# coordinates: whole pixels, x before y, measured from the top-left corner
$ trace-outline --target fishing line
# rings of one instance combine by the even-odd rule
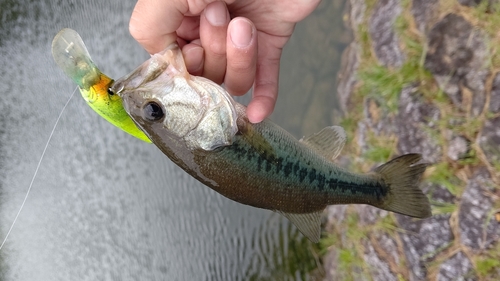
[[[61,118],[63,113],[67,107],[69,103],[73,97],[78,88],[76,87],[59,114],[54,125],[43,150],[40,158],[37,165],[33,176],[29,185],[29,187],[21,205],[4,239],[0,245],[0,250],[2,249],[10,234],[23,208],[26,202],[29,195],[42,162],[50,142],[52,138],[56,128]]]

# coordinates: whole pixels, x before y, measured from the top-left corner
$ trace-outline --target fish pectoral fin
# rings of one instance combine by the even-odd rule
[[[319,132],[307,137],[303,137],[300,141],[328,159],[333,160],[337,158],[344,146],[346,142],[346,135],[345,131],[342,127],[338,126],[331,126],[323,129]]]
[[[288,213],[277,211],[277,212],[285,217],[289,220],[298,228],[301,233],[314,243],[318,243],[320,238],[321,230],[321,218],[322,212],[318,212],[301,214]]]

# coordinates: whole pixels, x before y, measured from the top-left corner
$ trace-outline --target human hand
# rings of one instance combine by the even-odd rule
[[[179,0],[138,0],[130,20],[130,33],[151,54],[161,51],[169,45],[177,41],[182,49],[188,71],[194,75],[200,75],[210,79],[217,83],[224,83],[228,92],[234,95],[243,95],[254,85],[253,96],[247,108],[247,115],[251,123],[259,123],[272,113],[277,99],[278,87],[279,67],[282,49],[291,36],[296,23],[311,13],[321,0],[226,0],[222,2],[213,0],[205,1]]]

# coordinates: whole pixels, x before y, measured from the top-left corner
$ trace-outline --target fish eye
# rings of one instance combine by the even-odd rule
[[[111,95],[115,95],[114,91],[110,88],[108,88],[107,91],[108,95],[113,96]]]
[[[151,101],[150,101],[143,106],[143,117],[148,120],[151,121],[157,121],[163,118],[164,114],[164,112],[162,108],[158,103]]]

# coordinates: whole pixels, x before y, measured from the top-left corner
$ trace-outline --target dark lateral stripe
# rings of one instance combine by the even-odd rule
[[[235,143],[227,148],[233,157],[239,161],[247,161],[255,164],[257,172],[264,171],[269,174],[274,172],[278,177],[283,176],[287,178],[295,174],[300,183],[304,183],[321,192],[329,192],[343,194],[347,194],[363,196],[372,196],[380,200],[387,195],[387,188],[376,182],[360,185],[355,183],[343,181],[339,179],[331,177],[332,173],[330,171],[327,176],[312,168],[303,167],[299,161],[288,161],[282,157],[276,158],[274,156],[268,157],[259,154],[254,148]]]

